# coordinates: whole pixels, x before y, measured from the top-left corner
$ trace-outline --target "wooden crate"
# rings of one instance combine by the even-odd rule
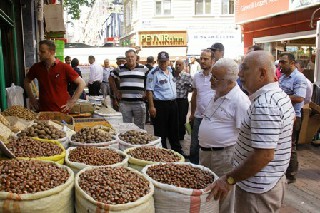
[[[74,130],[75,121],[73,117],[69,115],[59,112],[39,112],[37,118],[39,120],[54,120],[59,121],[60,124],[63,120],[67,123],[67,127],[73,130]]]
[[[102,118],[75,118],[75,125],[74,129],[75,131],[79,131],[81,129],[85,127],[93,127],[97,125],[101,125],[109,127],[111,127],[111,124],[110,126],[109,122]]]

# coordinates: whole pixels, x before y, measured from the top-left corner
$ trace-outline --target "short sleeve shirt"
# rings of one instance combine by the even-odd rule
[[[280,77],[279,81],[280,87],[288,96],[293,95],[304,98],[306,97],[307,84],[305,76],[296,69],[288,76],[284,75],[284,74]],[[301,117],[301,108],[303,107],[304,103],[305,102],[300,102],[302,103],[297,103],[293,104],[295,111],[297,117]]]
[[[26,76],[31,80],[37,78],[39,83],[39,105],[40,111],[61,111],[61,106],[66,104],[66,103],[70,97],[67,89],[68,83],[76,80],[79,76],[75,70],[70,66],[66,64],[61,62],[57,58],[54,65],[50,67],[49,72],[46,68],[44,63],[42,62],[37,63],[32,66]]]
[[[177,97],[175,98],[184,98],[184,99],[188,97],[188,93],[192,91],[192,79],[190,74],[183,72],[182,71],[179,75],[179,76],[173,78],[176,80],[176,87]]]
[[[147,77],[146,88],[146,90],[151,91],[153,91],[154,100],[171,100],[176,99],[176,83],[171,71],[168,67],[169,71],[168,75],[158,67],[156,67],[150,71]]]

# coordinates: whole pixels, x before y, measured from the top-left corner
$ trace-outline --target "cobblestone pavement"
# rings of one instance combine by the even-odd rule
[[[320,147],[314,147],[308,144],[298,146],[299,170],[297,177],[297,181],[295,183],[287,185],[284,203],[281,209],[280,213],[319,213],[320,211]],[[184,141],[180,141],[183,150],[188,156],[190,149],[190,136],[186,135]],[[153,125],[146,125],[146,129],[149,133],[153,134]]]

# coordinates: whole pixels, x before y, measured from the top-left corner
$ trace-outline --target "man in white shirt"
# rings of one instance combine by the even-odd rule
[[[95,57],[93,56],[89,56],[90,69],[89,82],[88,81],[89,95],[92,96],[98,96],[101,85],[101,84],[103,77],[103,70],[102,66],[95,62]]]
[[[273,56],[268,51],[255,51],[247,54],[241,66],[239,74],[240,79],[244,87],[250,95],[251,104],[244,117],[241,126],[233,158],[233,170],[222,176],[204,190],[211,192],[207,199],[208,201],[213,197],[216,199],[224,199],[234,184],[236,184],[235,200],[235,208],[237,212],[255,213],[258,212],[279,212],[284,197],[285,187],[285,176],[286,170],[289,165],[291,150],[291,135],[295,116],[295,112],[289,97],[279,86],[278,82],[274,82],[275,69]]]
[[[197,62],[195,57],[191,57],[190,60],[190,62],[189,67],[190,65],[189,71],[192,78],[193,78],[195,74],[201,70],[201,67],[199,63]]]
[[[307,85],[306,92],[306,96],[304,100],[304,104],[308,104],[311,100],[312,95],[313,91],[313,85],[310,80],[306,77]],[[298,59],[295,63],[295,65],[299,72],[303,73],[305,68],[304,65],[303,61],[299,60]]]
[[[210,84],[211,74],[211,69],[214,62],[213,53],[210,49],[206,49],[201,52],[200,60],[202,69],[200,72],[196,73],[193,79],[192,85],[193,91],[191,101],[191,114],[189,118],[189,122],[194,125],[192,125],[191,141],[190,154],[190,162],[195,164],[199,164],[199,147],[198,132],[201,121],[203,117],[203,114],[212,97],[214,96],[214,92],[211,88],[211,82]]]
[[[238,135],[241,126],[241,122],[246,112],[250,105],[250,101],[247,95],[241,90],[236,81],[238,77],[238,65],[234,60],[227,58],[220,58],[212,68],[211,87],[215,91],[215,95],[211,100],[205,111],[199,130],[200,160],[200,164],[209,168],[220,177],[231,171],[233,167],[231,160]],[[229,193],[229,196],[224,201],[220,201],[220,213],[234,213],[234,189],[233,193]]]
[[[111,94],[110,89],[109,80],[108,80],[110,76],[110,72],[115,68],[111,67],[110,68],[110,64],[109,59],[105,59],[104,62],[103,75],[103,79],[101,85],[101,90],[104,98],[108,95],[110,95]]]

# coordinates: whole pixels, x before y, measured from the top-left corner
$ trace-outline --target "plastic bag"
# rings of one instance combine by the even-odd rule
[[[24,95],[23,97],[24,89],[22,87],[14,85],[14,83],[12,83],[11,86],[12,87],[6,88],[7,102],[8,107],[10,107],[14,105],[19,105],[24,107]]]

